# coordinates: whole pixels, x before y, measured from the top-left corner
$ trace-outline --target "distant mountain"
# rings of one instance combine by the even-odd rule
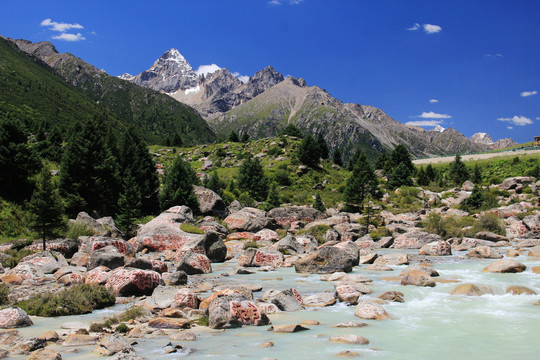
[[[26,40],[12,40],[20,49],[32,56],[37,57],[54,69],[58,75],[85,95],[113,114],[121,121],[127,124],[133,124],[142,130],[141,132],[150,143],[163,144],[166,138],[177,135],[185,145],[200,144],[215,141],[215,134],[202,117],[194,109],[175,100],[164,94],[109,75],[105,72],[68,53],[60,54],[50,42],[32,43]],[[187,74],[179,74],[178,78],[183,78]]]
[[[485,145],[487,148],[495,150],[505,148],[511,146],[518,145],[515,141],[509,138],[500,139],[495,143],[489,134],[485,133],[476,133],[471,136],[470,140],[476,143]]]
[[[397,122],[382,111],[374,107],[355,104],[345,104],[334,98],[324,90],[316,86],[309,87],[303,79],[286,78],[270,66],[258,72],[244,84],[226,69],[221,69],[206,76],[199,76],[194,84],[193,70],[187,61],[175,49],[171,49],[161,56],[150,69],[136,76],[124,75],[123,78],[169,93],[172,97],[197,109],[209,123],[219,137],[223,138],[233,130],[241,134],[247,133],[252,138],[275,136],[289,124],[293,124],[306,132],[316,135],[322,133],[331,149],[341,148],[347,158],[356,147],[360,147],[373,157],[385,149],[392,149],[398,144],[406,144],[414,155],[422,156],[474,152],[486,150],[487,146],[472,141],[454,129],[445,129],[439,126],[431,131]],[[143,78],[151,79],[151,84],[139,82]],[[178,72],[171,73],[174,68],[178,68]],[[179,80],[184,78],[185,73],[185,83]]]

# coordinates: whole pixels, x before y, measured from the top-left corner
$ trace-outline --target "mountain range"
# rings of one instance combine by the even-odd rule
[[[51,71],[121,120],[139,127],[150,143],[161,144],[166,137],[177,134],[185,145],[209,142],[226,138],[231,130],[254,139],[278,135],[288,124],[293,124],[305,132],[315,136],[322,134],[332,151],[339,148],[346,158],[357,148],[364,150],[372,158],[382,151],[392,149],[399,144],[405,144],[415,156],[426,156],[476,152],[514,144],[510,138],[494,142],[486,133],[475,134],[470,139],[455,129],[437,127],[431,130],[404,124],[393,119],[380,109],[367,105],[344,103],[333,97],[327,91],[316,86],[309,86],[303,78],[285,77],[270,66],[257,72],[245,83],[225,68],[207,74],[198,74],[177,49],[170,49],[157,59],[149,69],[135,76],[127,74],[117,77],[112,76],[69,53],[60,54],[50,42],[31,43],[25,40],[11,40],[30,57],[38,59],[51,67]]]

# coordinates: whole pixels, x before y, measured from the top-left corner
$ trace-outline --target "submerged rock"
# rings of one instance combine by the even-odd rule
[[[503,273],[517,273],[525,271],[526,267],[525,265],[515,260],[511,259],[500,259],[502,260],[497,260],[493,262],[483,269],[482,272]]]

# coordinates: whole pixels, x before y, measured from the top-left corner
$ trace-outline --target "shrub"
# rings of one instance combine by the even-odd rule
[[[392,236],[392,232],[388,229],[386,227],[382,226],[383,227],[378,227],[377,230],[370,232],[369,235],[370,235],[372,239],[376,241],[381,239],[383,237],[388,236]]]
[[[262,247],[256,241],[252,240],[248,241],[245,241],[244,244],[244,249],[253,248],[257,248],[255,249]]]
[[[440,235],[445,240],[450,238],[459,237],[463,237],[465,233],[464,234],[463,228],[475,225],[475,219],[471,217],[464,217],[448,216],[444,217],[437,213],[430,213],[426,219],[422,221],[421,226],[428,232]]]
[[[130,331],[129,327],[124,323],[120,323],[115,329],[115,332],[119,333],[124,334]]]
[[[58,293],[51,293],[38,294],[31,296],[28,300],[20,301],[17,305],[31,315],[51,317],[52,316],[59,316],[83,314],[92,312],[93,310],[115,305],[115,298],[113,294],[102,286],[85,284],[80,284],[64,290]]]
[[[81,236],[91,236],[95,234],[95,231],[88,225],[84,223],[79,221],[76,221],[69,224],[68,229],[65,235],[65,237],[75,240],[77,240]]]
[[[207,315],[201,317],[195,321],[199,326],[209,326],[209,316]]]
[[[188,223],[184,223],[180,225],[180,229],[185,232],[189,233],[198,234],[204,234],[204,231],[196,226]]]
[[[297,233],[300,234],[309,234],[315,237],[319,244],[322,244],[326,242],[325,238],[324,237],[326,233],[330,228],[330,226],[324,225],[317,225],[307,230],[302,230]]]
[[[8,300],[9,290],[8,286],[4,284],[0,284],[0,305],[4,305],[8,303]]]
[[[231,204],[235,199],[235,195],[231,192],[228,190],[224,190],[222,196],[222,198],[226,204]]]
[[[29,217],[28,213],[19,206],[13,203],[8,202],[0,199],[0,236],[9,238],[18,237],[23,237],[28,236],[28,227]]]
[[[34,253],[34,251],[27,249],[21,249],[19,250],[15,248],[10,248],[3,253],[9,256],[1,258],[1,263],[3,267],[10,268],[14,268],[19,262],[19,261],[25,257]]]
[[[283,154],[283,150],[281,148],[277,147],[273,147],[268,150],[267,150],[266,154],[269,156],[278,156]]]
[[[115,317],[119,319],[119,321],[123,321],[127,322],[127,321],[136,319],[142,317],[149,315],[148,311],[141,306],[132,306]]]
[[[255,201],[250,195],[248,192],[245,192],[241,193],[238,199],[242,206],[247,207],[251,207],[255,206]]]
[[[479,217],[477,222],[474,227],[475,232],[485,231],[489,231],[501,235],[506,235],[504,225],[501,219],[494,213],[489,212],[484,214]]]

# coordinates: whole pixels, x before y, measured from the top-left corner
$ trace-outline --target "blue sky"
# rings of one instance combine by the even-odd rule
[[[146,69],[166,50],[176,47],[196,69],[201,65],[215,64],[248,77],[269,64],[284,75],[304,78],[310,86],[317,85],[342,101],[377,106],[398,121],[455,128],[470,137],[474,132],[487,132],[495,139],[510,137],[519,142],[531,141],[534,135],[540,134],[540,1],[536,0],[273,0],[234,0],[84,1],[0,0],[0,36],[53,42],[60,52],[70,52],[113,75],[125,73],[137,74]]]

